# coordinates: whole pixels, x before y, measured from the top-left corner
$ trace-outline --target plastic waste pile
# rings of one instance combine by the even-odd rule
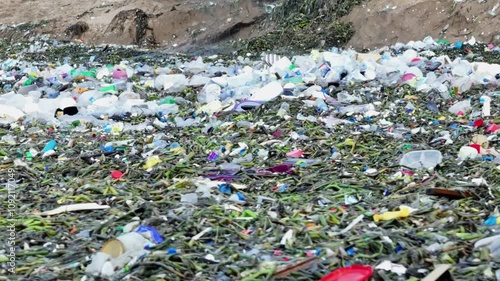
[[[127,59],[113,66],[94,60],[81,64],[26,61],[20,56],[1,61],[0,123],[3,127],[0,154],[9,166],[43,176],[42,186],[60,183],[49,190],[65,197],[70,196],[53,190],[72,183],[73,200],[89,200],[87,196],[120,206],[122,215],[144,203],[159,209],[158,223],[153,227],[136,220],[114,232],[101,232],[107,239],[82,267],[82,274],[114,278],[128,274],[145,260],[188,253],[170,273],[177,278],[196,278],[190,274],[192,260],[202,260],[203,266],[195,267],[198,280],[212,280],[216,271],[216,280],[257,280],[260,275],[288,276],[291,271],[313,269],[321,272],[322,280],[344,280],[340,276],[351,276],[349,280],[368,280],[373,275],[423,278],[439,263],[459,264],[449,255],[461,256],[462,250],[471,253],[470,267],[481,264],[481,272],[498,280],[499,237],[500,213],[491,203],[500,195],[500,154],[497,150],[500,130],[500,64],[487,63],[463,57],[449,58],[442,50],[482,46],[484,54],[500,52],[499,46],[479,44],[472,39],[459,45],[448,45],[428,37],[422,41],[399,44],[370,53],[334,49],[290,57],[279,56],[272,62],[239,57],[233,60],[197,57],[187,61],[171,56],[164,65]],[[246,245],[243,255],[255,260],[253,268],[221,246],[226,236],[235,239],[265,239],[254,247]],[[168,227],[171,232],[161,229],[167,224],[190,219],[197,220],[197,227]],[[425,267],[414,263],[425,255],[434,265]],[[418,257],[397,262],[389,257],[398,254]],[[119,197],[140,192],[144,198],[135,195],[124,201]],[[72,177],[67,168],[73,164],[77,167]],[[453,225],[464,220],[476,225]],[[454,229],[444,232],[441,228],[443,224]],[[397,223],[404,231],[390,229]],[[110,211],[100,207],[95,209],[105,214]],[[68,216],[55,211],[49,216]],[[51,171],[65,175],[51,177]],[[467,247],[450,238],[463,240]],[[453,211],[459,207],[465,209],[458,214]],[[232,231],[223,230],[230,224]]]
[[[115,268],[122,268],[126,266],[130,266],[137,262],[140,257],[147,255],[150,252],[146,249],[158,243],[163,242],[163,239],[157,231],[153,228],[145,226],[139,226],[134,232],[128,232],[129,229],[139,223],[138,221],[134,221],[124,227],[124,233],[116,238],[108,241],[104,244],[102,249],[93,256],[91,263],[87,266],[86,271],[87,274],[108,277],[113,276]]]
[[[315,107],[321,112],[330,110],[335,113],[372,115],[380,114],[374,103],[362,104],[361,96],[354,96],[344,91],[333,97],[329,94],[341,85],[361,82],[371,84],[378,81],[378,86],[399,85],[408,85],[417,91],[440,96],[440,100],[450,100],[450,95],[468,91],[474,85],[498,86],[500,69],[498,65],[479,62],[469,62],[459,57],[452,61],[446,56],[433,57],[432,47],[438,44],[426,38],[426,47],[431,49],[420,52],[410,49],[396,55],[387,51],[381,54],[360,54],[349,50],[343,51],[335,50],[323,52],[314,51],[308,56],[283,57],[267,69],[262,68],[262,63],[258,64],[239,58],[240,66],[223,67],[213,63],[204,63],[202,57],[190,62],[180,62],[160,68],[154,68],[148,65],[131,65],[125,61],[118,65],[99,66],[93,63],[75,68],[67,63],[54,67],[40,68],[22,60],[12,59],[2,62],[1,80],[10,82],[4,84],[1,102],[3,123],[15,121],[24,116],[26,121],[41,121],[57,125],[79,118],[97,125],[103,125],[102,118],[126,114],[153,116],[160,113],[165,115],[178,113],[178,104],[185,102],[181,97],[168,97],[155,101],[148,101],[135,92],[138,87],[163,91],[168,94],[178,93],[190,86],[203,86],[196,99],[201,105],[196,112],[213,113],[235,110],[235,103],[244,100],[263,102],[275,99],[282,94],[289,98],[314,98],[313,102],[305,102],[306,106]],[[451,114],[463,115],[472,110],[470,100],[466,99],[455,103],[447,109]],[[491,99],[498,93],[492,92],[481,96],[482,110],[480,115],[487,117],[491,115]],[[138,77],[140,81],[133,83],[127,78]],[[367,88],[362,93],[378,90]],[[407,109],[412,111],[412,105],[408,102]],[[490,52],[499,51],[495,46]],[[185,126],[184,120],[177,120]],[[396,45],[396,49],[404,48]],[[16,70],[22,66],[22,71]],[[70,113],[68,108],[74,108]],[[72,118],[60,117],[77,116]]]

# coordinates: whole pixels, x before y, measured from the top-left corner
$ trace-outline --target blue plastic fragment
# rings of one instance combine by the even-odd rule
[[[432,102],[434,101],[429,101],[427,104],[427,108],[432,111],[437,112],[439,112],[439,108],[437,107],[436,103]]]
[[[226,194],[231,194],[231,189],[229,185],[227,184],[223,184],[219,185],[219,191]]]
[[[236,195],[237,195],[239,200],[244,201],[246,201],[246,197],[240,192],[237,192]]]
[[[101,145],[101,149],[106,152],[112,152],[114,151],[114,147],[111,145],[107,146]]]
[[[485,161],[493,161],[494,159],[494,157],[489,155],[485,156],[483,156],[482,160]]]
[[[398,253],[404,250],[404,249],[401,245],[397,245],[395,248],[395,253]]]
[[[54,140],[50,140],[46,145],[42,151],[42,153],[44,153],[48,151],[52,150],[57,146],[57,142]]]
[[[496,217],[489,217],[486,221],[485,219],[484,225],[491,226],[496,225],[497,219]]]
[[[164,240],[156,229],[153,227],[142,225],[135,231],[138,233],[145,233],[145,232],[149,233],[155,244],[158,244],[163,242]]]
[[[348,255],[352,255],[351,256],[356,254],[356,252],[354,248],[352,247],[347,249],[346,248],[346,252]]]

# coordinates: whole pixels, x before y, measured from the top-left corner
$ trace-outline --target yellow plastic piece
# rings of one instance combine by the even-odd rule
[[[500,215],[498,218],[497,216],[496,223],[497,225],[500,224]]]
[[[230,151],[233,146],[232,143],[228,142],[229,143],[226,143],[225,147],[226,151]]]
[[[401,210],[399,211],[390,212],[386,212],[382,214],[375,214],[373,217],[374,221],[377,222],[383,220],[381,221],[393,220],[391,219],[401,218],[405,218],[409,216],[410,215],[410,211],[409,209],[405,207],[401,207]]]
[[[156,155],[149,158],[148,158],[143,168],[147,170],[153,167],[159,163],[161,162],[160,158]]]
[[[312,50],[311,53],[311,57],[312,55],[313,59],[317,60],[321,60],[322,57],[321,56],[320,52],[317,50]]]
[[[76,90],[78,94],[81,94],[87,91],[89,91],[89,88],[82,88],[78,87],[74,89]]]
[[[170,149],[170,153],[171,152],[178,155],[185,154],[186,151],[181,147],[178,147]]]
[[[144,83],[144,87],[149,88],[147,87],[152,88],[154,87],[154,80],[150,79],[152,80],[146,80]]]

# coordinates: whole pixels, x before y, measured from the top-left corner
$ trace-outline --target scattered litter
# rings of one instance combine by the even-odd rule
[[[67,212],[71,212],[85,210],[96,210],[107,209],[111,207],[107,205],[101,205],[94,203],[82,203],[80,204],[76,204],[61,206],[55,209],[47,211],[41,212],[40,215],[44,216],[48,216],[55,215]]]
[[[485,60],[500,54],[498,46],[482,43],[473,38],[454,43],[430,38],[397,45],[366,53],[336,48],[307,51],[301,54],[249,54],[245,57],[223,56],[205,57],[162,53],[115,46],[89,48],[79,45],[40,41],[0,47],[0,167],[6,192],[16,189],[16,212],[3,220],[16,225],[16,255],[27,259],[17,259],[16,274],[25,278],[60,279],[77,276],[118,280],[259,280],[281,278],[292,280],[439,280],[451,272],[465,280],[474,280],[483,275],[492,280],[500,272],[500,214],[496,208],[500,194],[499,109],[500,65]],[[8,251],[0,255],[0,262],[8,262]],[[8,274],[5,265],[0,268],[1,276]]]
[[[375,267],[375,269],[381,269],[387,271],[389,271],[395,273],[399,276],[401,276],[405,274],[407,270],[403,265],[397,264],[391,262],[386,260],[387,261],[384,261],[380,264]]]

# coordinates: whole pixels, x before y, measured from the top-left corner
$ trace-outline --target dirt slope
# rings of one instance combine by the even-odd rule
[[[250,0],[214,0],[210,1],[196,0],[107,0],[103,1],[85,0],[59,0],[56,5],[51,1],[17,0],[3,0],[2,7],[0,11],[0,24],[4,24],[4,35],[8,29],[5,25],[16,24],[24,22],[32,22],[39,33],[52,35],[59,38],[63,38],[64,29],[80,20],[89,23],[90,31],[85,34],[84,39],[87,43],[147,44],[154,42],[163,47],[181,46],[188,44],[204,43],[233,38],[237,38],[240,31],[244,37],[249,36],[248,28],[265,15],[262,3]],[[142,9],[138,14],[135,9]]]
[[[246,38],[262,34],[267,30],[271,30],[273,25],[267,20],[264,5],[274,2],[267,0],[187,0],[106,0],[102,1],[86,0],[59,0],[56,5],[53,1],[23,0],[2,0],[2,8],[0,12],[0,36],[17,38],[21,36],[30,37],[35,29],[38,34],[48,34],[60,39],[68,26],[79,21],[86,21],[91,29],[84,36],[85,43],[104,43],[133,44],[160,47],[171,50],[176,50],[182,47],[215,43],[231,39]],[[406,43],[411,40],[420,40],[429,34],[435,38],[441,37],[452,42],[474,36],[479,40],[486,42],[500,42],[500,16],[493,16],[500,11],[500,7],[494,10],[499,1],[458,0],[370,0],[357,7],[342,20],[353,22],[355,33],[348,45],[357,48],[375,48],[398,42]],[[31,22],[14,29],[8,25]]]
[[[358,48],[375,48],[399,42],[406,43],[412,40],[420,40],[429,35],[436,39],[441,35],[443,39],[453,42],[466,39],[472,36],[483,42],[495,42],[500,43],[500,15],[494,16],[495,12],[500,14],[500,6],[491,15],[490,13],[499,1],[461,0],[459,4],[452,0],[441,1],[431,0],[371,0],[365,4],[354,8],[344,20],[353,22],[355,33],[348,44]],[[442,31],[448,26],[446,33]]]

